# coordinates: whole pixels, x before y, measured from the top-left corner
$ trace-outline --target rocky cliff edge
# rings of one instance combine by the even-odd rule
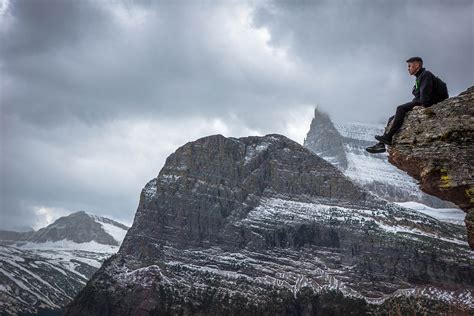
[[[419,181],[420,188],[425,192],[454,203],[467,213],[465,220],[469,245],[474,250],[474,167],[473,163],[474,151],[474,85],[456,96],[427,108],[416,108],[408,114],[401,129],[394,137],[393,144],[389,150],[389,160],[392,164],[405,171]]]

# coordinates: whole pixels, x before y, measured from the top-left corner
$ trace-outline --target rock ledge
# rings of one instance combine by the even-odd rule
[[[389,160],[392,164],[405,171],[416,179],[420,181],[420,188],[427,193],[454,203],[467,213],[465,220],[470,248],[474,250],[474,167],[473,163],[474,151],[474,85],[455,97],[450,98],[431,107],[415,109],[408,114],[401,129],[394,137],[393,144],[389,150]]]

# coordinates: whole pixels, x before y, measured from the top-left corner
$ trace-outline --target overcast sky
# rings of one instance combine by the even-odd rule
[[[217,133],[234,137],[280,133],[302,143],[317,104],[335,120],[375,123],[385,121],[397,105],[411,100],[412,77],[407,74],[405,59],[422,55],[426,67],[446,81],[451,95],[455,95],[474,84],[474,1],[368,1],[241,1],[23,0],[0,0],[0,150],[1,212],[0,229],[16,229],[27,226],[40,228],[60,216],[81,210],[114,218],[128,224],[132,222],[141,190],[148,180],[156,177],[167,156],[186,142]]]

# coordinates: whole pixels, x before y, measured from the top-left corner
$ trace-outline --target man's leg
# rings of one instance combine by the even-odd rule
[[[389,132],[393,125],[392,122],[393,124],[393,118],[394,120],[395,116],[391,116],[388,120],[386,126],[384,130],[384,134],[387,134]]]
[[[388,117],[390,118],[388,119],[386,127],[389,128],[392,126],[390,125],[393,120],[395,117],[396,116],[390,116],[392,117]]]
[[[398,106],[394,117],[391,121],[391,127],[383,134],[385,135],[378,136],[380,135],[375,136],[376,139],[388,145],[391,145],[392,138],[395,133],[399,130],[403,123],[406,113],[412,110],[419,103],[415,102],[409,102]]]
[[[384,143],[379,141],[377,144],[370,146],[366,148],[366,151],[372,154],[378,153],[382,153],[386,151],[385,145]],[[392,116],[388,119],[387,124],[384,130],[386,134],[389,131],[392,126],[391,122],[392,122],[395,116]]]
[[[384,134],[389,138],[391,139],[395,133],[399,130],[403,123],[406,113],[412,110],[418,103],[416,102],[409,102],[398,106],[396,112],[395,116],[394,116],[392,121],[392,125],[389,130]]]

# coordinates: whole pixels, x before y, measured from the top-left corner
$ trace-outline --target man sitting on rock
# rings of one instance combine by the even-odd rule
[[[418,57],[412,57],[407,60],[409,74],[416,76],[415,83],[412,92],[414,99],[410,102],[398,106],[395,115],[389,118],[384,134],[374,136],[380,142],[365,149],[370,153],[380,153],[385,152],[385,145],[391,145],[393,135],[399,130],[402,125],[405,115],[415,107],[420,106],[425,107],[429,107],[448,98],[448,92],[446,84],[440,79],[424,68],[422,58]]]

